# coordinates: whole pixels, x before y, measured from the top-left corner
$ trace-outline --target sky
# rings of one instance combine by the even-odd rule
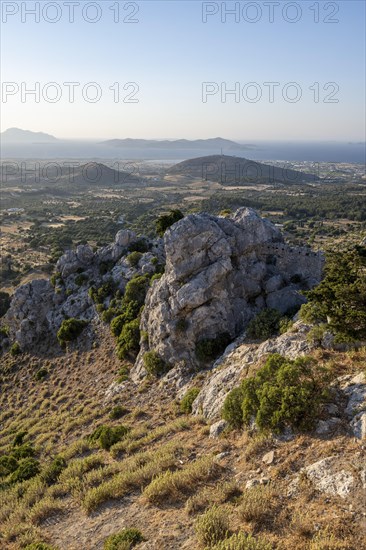
[[[72,1],[9,2],[1,0],[1,131],[13,127],[49,133],[59,138],[80,139],[136,138],[159,139],[222,137],[237,140],[304,140],[365,141],[365,1],[310,1],[202,2],[198,0],[92,1]]]

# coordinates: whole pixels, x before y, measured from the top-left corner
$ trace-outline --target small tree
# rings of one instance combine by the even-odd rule
[[[70,318],[72,319],[67,319],[63,321],[59,330],[57,333],[57,338],[61,346],[65,346],[66,343],[76,340],[80,335],[84,329],[88,325],[87,321],[74,318]]]
[[[169,214],[161,215],[156,221],[156,229],[158,236],[162,237],[167,229],[172,225],[184,217],[183,213],[180,210],[176,209],[175,210],[171,210]]]
[[[346,339],[361,340],[366,339],[366,259],[363,248],[358,247],[347,252],[328,255],[325,270],[325,276],[322,282],[314,289],[306,293],[308,303],[302,309],[302,316],[310,321],[323,323],[328,322],[329,328],[342,337]]]

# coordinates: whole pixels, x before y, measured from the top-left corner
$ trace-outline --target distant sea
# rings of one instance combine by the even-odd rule
[[[191,158],[221,153],[221,150],[177,149],[160,149],[148,148],[144,149],[132,148],[116,148],[89,141],[59,141],[54,143],[44,144],[21,144],[1,143],[1,159],[8,159],[88,159],[155,160],[177,162]],[[255,160],[276,161],[307,161],[345,163],[358,163],[362,164],[366,163],[365,143],[317,142],[299,142],[247,141],[245,142],[236,142],[242,145],[242,149],[222,150],[224,154],[239,156]]]
[[[254,141],[249,143],[250,147],[249,146],[244,155],[254,160],[305,161],[348,163],[355,163],[366,164],[366,142],[350,142],[346,143],[336,142],[280,142],[266,141],[258,142]],[[245,146],[248,142],[237,142]]]

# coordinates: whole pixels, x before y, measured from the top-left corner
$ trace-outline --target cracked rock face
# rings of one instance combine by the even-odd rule
[[[284,244],[282,234],[273,224],[257,215],[253,209],[242,208],[231,219],[204,214],[196,214],[188,216],[172,226],[164,236],[166,263],[165,275],[154,284],[147,297],[141,323],[141,329],[148,334],[148,339],[143,344],[132,375],[136,381],[144,376],[143,356],[146,351],[154,350],[167,362],[173,365],[184,360],[188,369],[198,365],[195,348],[199,340],[214,338],[226,332],[232,340],[243,331],[251,319],[264,307],[271,307],[284,313],[300,305],[304,300],[297,290],[309,288],[320,280],[323,262],[322,255],[312,253],[305,249],[292,249]]]

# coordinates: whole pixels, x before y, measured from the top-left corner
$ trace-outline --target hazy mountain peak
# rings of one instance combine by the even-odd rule
[[[18,128],[13,127],[8,129],[1,133],[1,139],[5,141],[16,143],[29,143],[52,142],[59,141],[55,137],[49,134],[41,132],[35,132]]]

